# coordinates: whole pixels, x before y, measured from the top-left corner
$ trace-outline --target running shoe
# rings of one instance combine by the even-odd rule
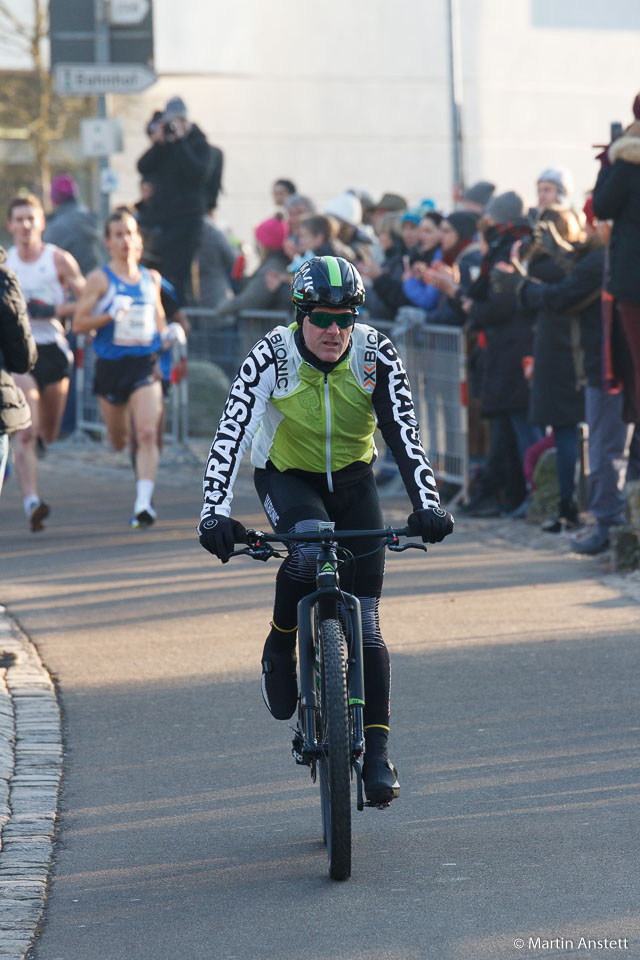
[[[44,530],[44,520],[50,515],[50,506],[46,503],[42,501],[34,505],[29,514],[29,523],[31,532],[38,532]]]
[[[132,529],[140,529],[152,526],[156,518],[156,510],[150,506],[134,514],[130,519],[129,524]]]

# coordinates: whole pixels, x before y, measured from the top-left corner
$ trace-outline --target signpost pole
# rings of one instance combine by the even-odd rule
[[[110,60],[110,48],[109,39],[110,33],[108,20],[106,16],[106,0],[94,0],[95,18],[95,64],[108,64]],[[99,205],[99,219],[101,234],[109,214],[110,206],[110,195],[105,190],[105,177],[109,164],[109,156],[103,155],[98,158],[100,204]],[[100,94],[97,98],[97,115],[99,119],[107,119],[106,95]]]

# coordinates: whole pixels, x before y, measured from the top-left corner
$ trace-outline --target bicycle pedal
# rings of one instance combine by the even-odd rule
[[[292,755],[296,763],[300,765],[307,765],[307,761],[303,757],[302,753],[303,743],[302,739],[296,735],[293,740],[291,749]]]
[[[370,807],[376,808],[382,810],[387,809],[391,805],[392,801],[391,800],[384,802],[366,801],[364,805]]]

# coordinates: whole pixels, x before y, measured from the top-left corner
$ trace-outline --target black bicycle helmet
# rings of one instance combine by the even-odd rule
[[[356,308],[365,302],[365,291],[362,279],[357,269],[346,259],[334,256],[312,257],[304,262],[295,275],[292,282],[292,301],[301,312],[308,314],[313,307],[349,307],[357,314]]]

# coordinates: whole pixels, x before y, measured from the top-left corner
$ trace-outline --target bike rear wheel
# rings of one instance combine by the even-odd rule
[[[336,619],[328,619],[321,622],[318,628],[322,668],[320,722],[319,738],[325,749],[318,762],[323,822],[323,838],[327,846],[329,873],[333,880],[346,880],[351,873],[351,746],[347,684],[347,647],[341,623]]]

